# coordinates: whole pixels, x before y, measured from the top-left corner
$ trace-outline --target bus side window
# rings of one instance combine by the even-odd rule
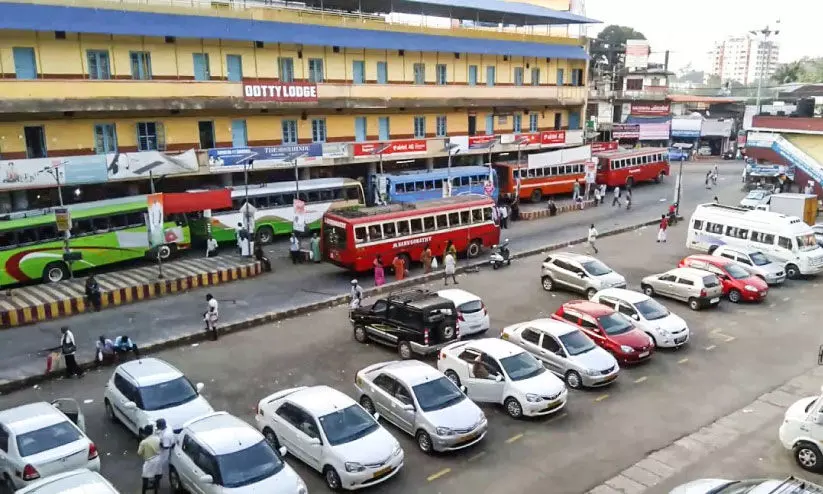
[[[749,231],[748,229],[738,228],[737,233],[737,238],[746,240],[746,238],[747,240],[749,235]]]
[[[110,228],[113,230],[117,230],[125,228],[128,226],[128,219],[126,215],[123,214],[119,215],[115,215],[110,218]]]
[[[36,230],[31,228],[26,229],[18,231],[18,237],[19,245],[23,245],[33,243],[37,241],[36,234]]]
[[[90,219],[75,220],[72,230],[72,236],[78,236],[85,235],[93,232],[93,228],[92,223]]]
[[[257,204],[254,204],[256,208],[261,209],[265,209],[269,208],[271,203],[274,196],[265,195],[263,196],[257,196]]]
[[[319,195],[320,201],[324,202],[328,202],[333,200],[334,199],[334,195],[332,191],[330,190],[321,190],[320,192],[319,190]]]
[[[394,186],[394,189],[395,193],[405,193],[405,184],[400,183],[396,183]]]
[[[493,220],[492,209],[493,208],[489,207],[483,209],[484,219],[486,221],[491,221]]]
[[[410,229],[409,230],[409,225],[407,220],[401,220],[397,222],[397,235],[400,236],[405,236],[409,235]]]
[[[381,240],[383,238],[382,236],[381,225],[371,225],[368,229],[369,237],[369,241]]]
[[[245,201],[244,199],[240,198],[236,199],[232,199],[232,206],[233,210],[237,211],[241,208]]]
[[[473,223],[482,223],[483,221],[483,211],[480,209],[473,209],[472,212],[472,219]]]
[[[470,211],[466,210],[468,211],[461,211],[460,214],[461,223],[465,225],[467,225],[471,224]]]
[[[703,228],[703,221],[701,220],[694,220],[693,224],[693,228],[696,230],[702,230]]]
[[[145,219],[143,213],[137,212],[127,214],[127,221],[129,227],[136,227],[145,226]]]
[[[109,227],[109,221],[107,217],[97,217],[91,219],[92,224],[92,228],[95,233],[102,233],[108,231]]]
[[[288,206],[292,206],[294,201],[294,194],[290,193],[287,193],[282,195],[283,205]]]
[[[460,185],[460,178],[458,177],[452,179],[452,187],[459,187]]]
[[[360,201],[361,197],[360,188],[359,186],[353,186],[345,189],[346,196],[348,200]]]
[[[459,218],[459,214],[455,212],[456,213],[449,213],[448,215],[449,225],[450,227],[459,226],[460,222]]]
[[[383,229],[384,237],[387,238],[392,238],[396,236],[396,233],[395,224],[390,222],[391,223],[384,223],[383,225]]]
[[[536,168],[535,171],[535,176],[538,177],[543,177],[545,172],[546,171],[542,168]]]
[[[726,230],[725,235],[731,237],[737,237],[738,228],[730,226],[726,228]]]
[[[461,185],[466,187],[470,186],[470,177],[466,176],[462,176],[464,177],[461,177]]]
[[[58,240],[60,236],[56,228],[56,225],[46,225],[39,227],[38,235],[38,239],[42,242],[49,241]]]
[[[437,215],[436,217],[436,221],[437,229],[439,230],[448,228],[448,224],[446,214],[441,214],[443,215]]]
[[[355,230],[355,235],[356,243],[363,243],[367,241],[367,237],[366,228],[364,227],[356,227]]]
[[[430,186],[431,186],[432,190],[441,190],[442,188],[442,180],[435,180],[429,182]]]
[[[788,238],[780,236],[778,238],[778,246],[785,249],[789,250],[793,250],[792,240]]]
[[[4,232],[0,233],[0,250],[9,248],[14,247],[17,243],[15,239],[15,232],[11,231],[9,232]]]
[[[415,218],[410,220],[411,233],[414,234],[418,234],[423,232],[423,219],[419,218]]]
[[[311,203],[316,203],[320,201],[320,196],[318,191],[310,191],[308,194],[308,202]]]
[[[425,232],[430,232],[435,230],[435,218],[432,216],[428,216],[423,218],[423,222]]]

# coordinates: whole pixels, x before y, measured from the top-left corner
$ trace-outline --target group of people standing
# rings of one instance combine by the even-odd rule
[[[170,454],[175,443],[174,434],[167,425],[165,419],[161,418],[156,421],[154,426],[150,424],[145,426],[141,431],[141,437],[143,437],[138,446],[137,453],[143,461],[141,476],[142,480],[141,494],[145,494],[152,489],[155,494],[159,492],[159,488],[164,472],[168,471]]]

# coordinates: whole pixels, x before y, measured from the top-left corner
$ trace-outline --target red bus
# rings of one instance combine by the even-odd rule
[[[496,203],[489,197],[480,195],[463,195],[454,197],[414,203],[405,203],[365,208],[333,210],[325,213],[322,224],[322,235],[324,254],[327,261],[342,267],[359,272],[371,270],[377,255],[381,255],[387,267],[397,255],[404,257],[408,267],[412,261],[419,261],[425,246],[429,244],[433,255],[438,257],[444,254],[448,239],[452,241],[458,252],[465,252],[470,258],[479,255],[483,247],[489,247],[499,243],[500,230],[492,218],[492,209]]]
[[[598,159],[598,166],[596,178],[597,183],[606,185],[611,187],[618,186],[633,185],[639,182],[650,181],[661,181],[664,175],[669,175],[670,170],[667,155],[668,150],[664,148],[644,148],[640,149],[608,151],[594,154]]]
[[[572,194],[575,181],[580,181],[582,190],[585,183],[585,161],[576,161],[567,163],[546,165],[542,167],[529,168],[526,164],[511,162],[497,163],[493,165],[497,169],[501,197],[511,200],[517,196],[522,200],[530,200],[534,202],[540,202],[545,197],[561,194]]]

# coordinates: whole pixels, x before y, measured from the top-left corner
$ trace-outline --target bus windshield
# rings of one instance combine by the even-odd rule
[[[342,249],[346,247],[347,243],[347,233],[345,228],[335,226],[331,226],[328,224],[324,224],[324,241],[326,246],[330,248]]]
[[[797,236],[796,239],[798,247],[801,251],[806,251],[813,250],[818,247],[815,237],[813,233],[808,233],[808,234]]]

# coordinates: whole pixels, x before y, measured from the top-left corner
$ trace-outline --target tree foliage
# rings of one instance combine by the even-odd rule
[[[590,49],[592,68],[596,63],[603,72],[611,72],[613,68],[617,70],[623,67],[626,45],[626,41],[632,39],[647,39],[644,35],[630,27],[615,25],[609,25],[601,31],[591,43]]]
[[[772,78],[773,82],[780,84],[797,83],[823,83],[823,58],[802,58],[804,59],[783,64],[777,68]]]

